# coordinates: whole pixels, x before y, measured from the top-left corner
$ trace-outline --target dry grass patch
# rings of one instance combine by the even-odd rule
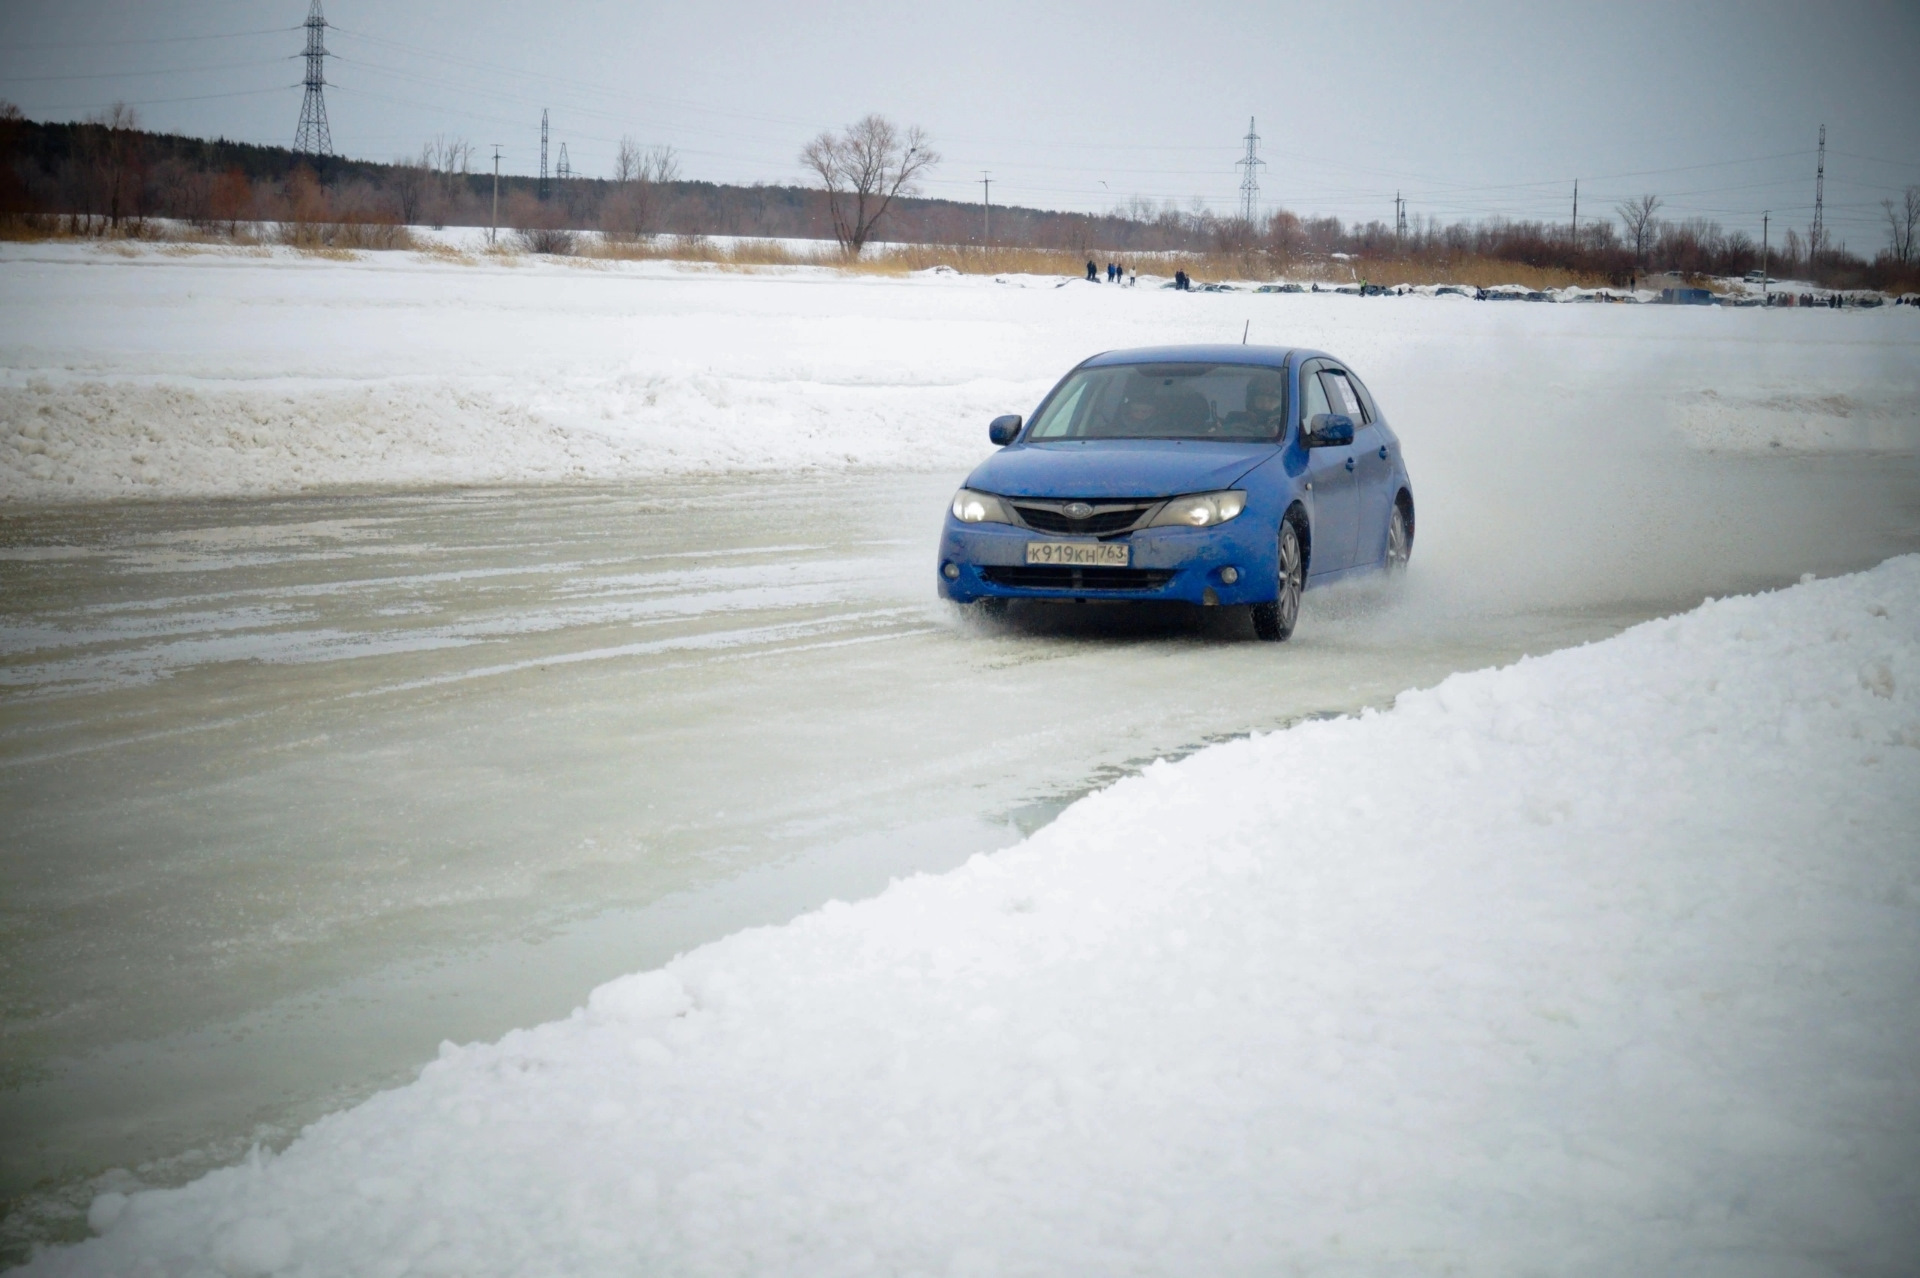
[[[837,252],[827,256],[797,251],[782,242],[773,240],[747,239],[718,243],[704,236],[658,236],[639,240],[595,239],[582,246],[583,256],[610,261],[666,261],[710,264],[727,267],[841,265]]]
[[[400,250],[417,248],[417,242],[405,226],[379,221],[344,220],[329,222],[295,222],[282,224],[278,236],[280,242],[304,252],[315,250]]]
[[[476,265],[478,260],[474,254],[439,241],[422,241],[416,243],[416,254],[419,260],[461,265]]]

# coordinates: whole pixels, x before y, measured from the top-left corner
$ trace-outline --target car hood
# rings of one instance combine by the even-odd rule
[[[1166,496],[1226,488],[1277,452],[1274,443],[1189,440],[1090,440],[1016,444],[996,453],[972,472],[967,486],[1000,495],[1046,498],[1104,498]]]

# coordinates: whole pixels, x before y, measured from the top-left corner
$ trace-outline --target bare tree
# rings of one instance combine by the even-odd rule
[[[670,144],[643,148],[631,135],[622,137],[615,155],[613,179],[615,189],[602,201],[600,212],[601,229],[610,239],[628,241],[639,239],[652,231],[658,206],[657,187],[680,178],[679,157]]]
[[[940,156],[930,148],[926,134],[918,125],[901,132],[897,126],[878,114],[869,114],[837,135],[826,130],[802,149],[799,159],[818,176],[826,192],[836,238],[847,256],[857,257],[896,197],[914,192],[915,179],[939,162]]]
[[[1625,225],[1628,239],[1632,240],[1635,265],[1644,269],[1646,250],[1652,238],[1655,225],[1655,214],[1662,202],[1656,195],[1648,194],[1633,200],[1624,202],[1616,206],[1616,213]]]
[[[421,167],[445,179],[464,175],[469,172],[473,151],[472,144],[465,139],[448,137],[444,135],[437,135],[423,147],[420,163]]]
[[[1304,239],[1301,219],[1290,211],[1282,209],[1271,214],[1268,220],[1267,244],[1269,253],[1284,264],[1300,253],[1304,245]]]
[[[106,215],[108,226],[117,228],[124,217],[138,218],[144,176],[141,172],[137,113],[124,103],[116,102],[110,109],[88,119],[81,141],[94,190],[93,206]]]
[[[625,186],[631,183],[659,184],[677,181],[680,175],[679,158],[671,145],[660,145],[644,149],[630,134],[621,138],[615,157],[613,180],[617,185]]]
[[[430,171],[427,157],[430,145],[417,160],[401,158],[395,161],[387,186],[393,197],[402,224],[411,226],[419,223],[422,205],[427,193]]]
[[[419,179],[421,195],[421,215],[437,227],[444,224],[457,201],[458,194],[470,169],[473,156],[473,145],[465,139],[439,134],[424,144],[416,165],[412,166]]]
[[[1892,199],[1882,200],[1889,227],[1891,256],[1902,265],[1910,265],[1920,260],[1920,243],[1916,239],[1916,232],[1920,230],[1920,186],[1909,186],[1904,193],[1903,202],[1897,206]]]

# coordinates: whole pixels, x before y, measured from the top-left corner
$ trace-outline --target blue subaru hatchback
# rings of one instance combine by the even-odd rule
[[[951,504],[940,548],[939,589],[949,600],[995,607],[1009,600],[1177,600],[1205,606],[1245,606],[1261,639],[1284,640],[1292,634],[1305,589],[1362,573],[1404,570],[1415,529],[1413,496],[1397,438],[1361,381],[1344,362],[1323,352],[1247,346],[1184,346],[1107,352],[1077,365],[1045,398],[1029,422],[1012,415],[994,420],[989,437],[1003,449],[974,470]]]

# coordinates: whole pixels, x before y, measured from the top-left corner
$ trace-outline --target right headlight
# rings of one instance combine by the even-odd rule
[[[1237,517],[1246,507],[1246,493],[1238,489],[1181,496],[1171,499],[1150,522],[1149,527],[1172,526],[1203,528],[1218,525]]]
[[[1013,524],[1017,522],[1005,503],[998,496],[963,488],[956,494],[951,506],[951,512],[956,519],[966,523],[992,522]]]

